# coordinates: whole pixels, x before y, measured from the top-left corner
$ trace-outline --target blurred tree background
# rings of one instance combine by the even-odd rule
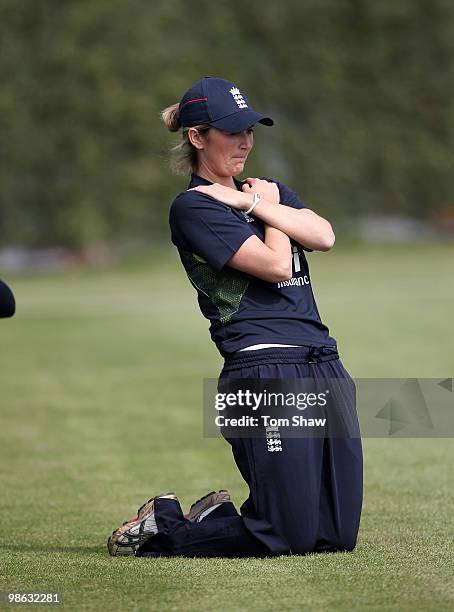
[[[247,167],[248,175],[270,175],[288,183],[316,210],[334,221],[369,213],[396,213],[425,219],[453,205],[454,162],[454,4],[448,0],[402,0],[393,3],[370,0],[290,0],[278,2],[227,0],[0,0],[0,71],[3,86],[0,91],[1,155],[0,244],[85,246],[101,241],[168,238],[167,211],[174,196],[187,185],[187,177],[173,177],[168,170],[168,150],[178,139],[166,131],[158,116],[161,109],[175,102],[194,81],[205,75],[223,76],[246,91],[254,107],[275,117],[275,128],[257,127],[256,147]]]

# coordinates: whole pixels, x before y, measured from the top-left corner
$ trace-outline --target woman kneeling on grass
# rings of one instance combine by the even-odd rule
[[[192,173],[188,190],[177,196],[170,209],[172,241],[178,249],[184,269],[197,292],[201,313],[211,321],[210,334],[225,361],[219,383],[234,379],[278,379],[282,381],[300,379],[344,379],[351,387],[355,385],[339,359],[336,342],[320,319],[311,286],[304,250],[329,251],[335,240],[330,223],[308,208],[290,188],[272,179],[238,179],[253,145],[253,126],[257,123],[272,126],[272,119],[252,110],[246,97],[232,82],[207,76],[193,85],[179,102],[161,113],[165,124],[172,133],[182,128],[183,136],[177,163]],[[362,502],[362,451],[359,433],[354,437],[281,437],[277,429],[262,427],[257,437],[225,437],[232,448],[234,459],[251,492],[238,513],[227,491],[212,492],[196,502],[185,517],[174,493],[153,497],[138,510],[137,516],[123,524],[107,541],[110,555],[211,557],[266,556],[331,551],[351,551],[356,545]],[[336,397],[335,412],[346,412],[358,433],[354,391]]]

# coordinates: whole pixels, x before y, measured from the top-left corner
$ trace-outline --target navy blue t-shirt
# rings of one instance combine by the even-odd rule
[[[268,282],[225,265],[250,235],[257,235],[263,242],[265,231],[262,221],[196,191],[186,191],[179,194],[171,205],[169,216],[172,242],[178,249],[181,260],[190,281],[197,291],[199,304],[202,314],[211,321],[210,334],[222,356],[226,356],[253,344],[270,343],[323,346],[336,346],[336,342],[329,334],[329,330],[321,321],[312,291],[308,266],[304,250],[309,250],[291,239],[293,258],[293,275],[291,279],[281,282]],[[291,189],[273,179],[265,179],[277,183],[281,204],[300,209],[307,207]],[[193,174],[189,187],[212,184],[208,180]],[[241,190],[242,183],[236,180],[237,189]]]

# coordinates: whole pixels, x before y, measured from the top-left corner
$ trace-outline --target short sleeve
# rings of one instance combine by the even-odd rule
[[[301,200],[297,194],[285,185],[276,181],[280,194],[280,203],[294,208],[299,209],[307,208],[307,205]]]
[[[307,204],[302,201],[297,194],[288,187],[282,183],[273,179],[269,178],[265,178],[265,180],[276,183],[278,187],[280,195],[280,203],[297,209],[301,209],[308,208]],[[312,252],[314,250],[302,245],[301,245],[304,250],[308,252]]]
[[[193,191],[180,194],[173,203],[170,210],[169,219],[172,236],[172,242],[180,249],[188,250],[201,257],[217,270],[221,270],[227,262],[250,236],[255,235],[248,227],[247,223],[240,218],[232,208],[198,192]]]

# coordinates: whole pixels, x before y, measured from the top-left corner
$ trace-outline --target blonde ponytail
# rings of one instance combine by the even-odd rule
[[[188,135],[188,128],[183,128],[182,133],[182,141],[171,149],[172,156],[170,161],[171,169],[177,174],[189,174],[196,171],[197,167],[197,150],[190,141]],[[179,115],[179,103],[166,107],[161,113],[161,117],[167,129],[172,132],[178,132],[181,127]],[[211,127],[208,125],[199,125],[193,127],[201,133],[207,132]]]
[[[180,129],[181,125],[179,117],[179,105],[180,104],[176,103],[164,109],[161,113],[161,117],[164,123],[168,130],[172,132],[176,132]]]

